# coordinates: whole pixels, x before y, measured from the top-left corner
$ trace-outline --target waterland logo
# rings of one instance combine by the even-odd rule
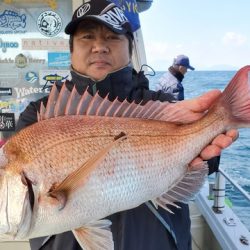
[[[7,42],[3,41],[0,37],[0,49],[1,49],[3,53],[7,52],[7,49],[15,49],[19,47],[19,44],[17,42],[13,41],[5,41]]]
[[[24,29],[26,26],[26,15],[24,14],[19,14],[18,12],[11,10],[6,10],[1,14],[0,15],[0,27],[4,28],[6,30],[1,30],[1,34],[24,33],[25,32]]]
[[[33,94],[40,94],[49,93],[49,90],[47,89],[43,89],[42,87],[38,88],[37,86],[37,88],[33,87],[27,88],[19,88],[15,87],[14,89],[16,93],[16,98],[20,98]]]
[[[39,31],[44,35],[50,37],[56,36],[61,30],[62,28],[62,20],[60,16],[55,12],[51,11],[45,11],[40,14],[37,20],[37,26]]]

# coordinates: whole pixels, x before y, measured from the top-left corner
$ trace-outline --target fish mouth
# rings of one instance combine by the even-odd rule
[[[35,200],[35,196],[34,191],[32,186],[32,182],[26,177],[24,173],[21,173],[21,178],[22,182],[25,187],[26,190],[24,198],[22,211],[21,215],[22,215],[19,225],[18,230],[16,236],[17,239],[24,239],[30,230],[31,223],[32,219],[33,211]]]
[[[20,175],[13,177],[2,173],[0,176],[0,219],[0,240],[8,240],[25,239],[28,234],[30,230],[32,218],[34,202],[30,201],[34,201],[34,192],[21,181]],[[31,199],[30,195],[33,196]]]

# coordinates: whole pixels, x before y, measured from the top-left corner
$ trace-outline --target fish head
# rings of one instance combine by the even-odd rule
[[[13,171],[9,171],[9,164],[7,159],[4,159],[3,150],[0,154],[0,158],[2,155],[2,160],[0,160],[0,219],[0,240],[6,240],[23,239],[30,229],[32,213],[32,206],[30,200],[30,189],[22,173],[13,173]],[[1,147],[0,151],[3,149]]]

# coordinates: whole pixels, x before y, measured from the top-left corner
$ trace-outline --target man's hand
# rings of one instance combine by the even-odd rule
[[[192,161],[189,165],[193,170],[196,166],[198,167],[201,162],[205,160],[208,160],[216,156],[218,156],[221,154],[222,150],[228,147],[237,139],[239,135],[238,130],[233,129],[228,131],[227,130],[226,134],[221,134],[216,137],[215,138],[211,143],[211,144],[204,148],[201,152],[199,156]]]
[[[203,117],[208,109],[213,105],[220,96],[221,95],[221,91],[217,90],[213,90],[206,93],[199,97],[187,100],[179,101],[170,105],[166,110],[166,115],[165,113],[162,119],[163,120],[170,122],[180,123],[182,124],[191,123]]]

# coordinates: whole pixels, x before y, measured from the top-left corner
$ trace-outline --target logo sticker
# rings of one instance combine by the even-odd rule
[[[26,15],[24,14],[18,14],[17,12],[10,10],[5,10],[0,16],[0,27],[7,28],[14,30],[18,29],[19,28],[25,28],[26,26]]]
[[[69,49],[69,43],[68,39],[55,39],[57,38],[51,39],[43,38],[41,39],[22,39],[22,49],[25,50],[40,50],[59,51],[68,51]]]
[[[38,80],[38,77],[36,73],[31,71],[32,72],[27,72],[25,76],[25,80],[30,83],[33,84]]]
[[[15,117],[14,113],[0,113],[0,131],[15,131]]]
[[[10,95],[11,97],[12,93],[12,88],[4,88],[0,87],[0,96],[9,96]]]
[[[62,28],[62,20],[60,16],[55,12],[51,11],[45,11],[40,14],[37,21],[37,26],[40,32],[44,35],[50,37],[56,36],[61,30]]]
[[[61,83],[66,80],[70,80],[71,79],[70,72],[69,70],[40,70],[39,73],[40,85],[43,85],[45,89],[45,87],[50,86],[57,82],[60,83]]]
[[[41,87],[32,87],[26,88],[24,87],[20,88],[14,87],[14,88],[16,95],[17,100],[18,98],[22,98],[27,96],[35,94],[35,95],[39,94],[37,95],[48,93],[50,92],[46,89],[45,90]]]
[[[19,47],[19,44],[16,42],[12,41],[4,42],[0,37],[0,47],[4,53],[6,52],[8,48],[14,48],[14,49]]]
[[[60,67],[65,68],[70,66],[70,53],[68,52],[48,52],[48,67]]]
[[[27,66],[28,61],[26,56],[25,56],[21,53],[19,54],[15,57],[15,63],[18,68],[23,68]]]

